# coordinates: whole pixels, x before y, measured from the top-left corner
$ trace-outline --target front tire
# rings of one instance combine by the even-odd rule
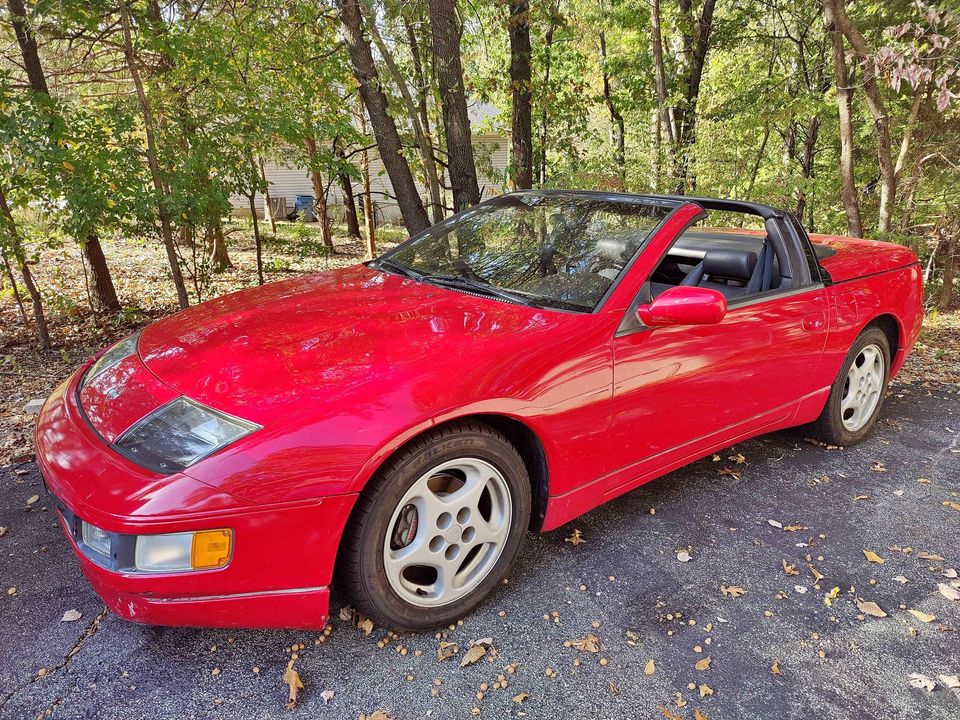
[[[823,441],[831,445],[847,446],[855,444],[870,434],[875,426],[881,410],[889,381],[890,363],[890,352],[889,341],[885,333],[877,326],[869,326],[858,336],[850,350],[832,387],[827,403],[820,417],[813,425],[814,433]]]
[[[506,575],[518,551],[529,522],[531,499],[529,478],[523,460],[508,439],[493,428],[475,420],[448,424],[413,441],[388,460],[361,494],[346,531],[337,573],[355,606],[375,622],[399,630],[422,631],[455,622],[477,607]]]

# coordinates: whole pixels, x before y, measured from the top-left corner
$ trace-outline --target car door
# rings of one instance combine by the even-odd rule
[[[742,438],[789,423],[803,397],[815,391],[816,371],[826,338],[827,296],[820,282],[798,288],[759,295],[730,303],[723,321],[710,325],[639,327],[613,337],[614,375],[611,457],[615,471],[607,475],[606,491],[620,490]]]

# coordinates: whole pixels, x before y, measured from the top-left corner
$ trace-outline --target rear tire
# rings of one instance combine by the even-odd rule
[[[516,449],[504,435],[479,421],[464,421],[448,424],[413,441],[389,459],[361,493],[346,531],[338,562],[337,577],[357,608],[376,623],[398,630],[421,631],[456,622],[478,606],[506,575],[520,547],[528,526],[531,504],[530,484],[526,468]]]
[[[889,381],[890,363],[890,350],[888,336],[877,326],[868,326],[856,339],[846,357],[832,386],[830,394],[822,413],[812,426],[814,434],[822,441],[832,445],[847,446],[857,443],[871,433],[875,426],[881,410]]]

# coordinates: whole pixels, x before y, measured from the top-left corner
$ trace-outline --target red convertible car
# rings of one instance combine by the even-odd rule
[[[449,623],[475,608],[506,574],[528,529],[545,532],[684,464],[754,435],[806,423],[830,444],[847,445],[865,438],[877,421],[889,378],[898,372],[922,325],[922,279],[916,256],[904,247],[858,239],[807,235],[794,216],[767,206],[726,200],[563,191],[530,191],[500,196],[443,221],[371,262],[226,295],[154,323],[87,361],[47,399],[36,432],[37,460],[83,571],[106,605],[123,618],[150,624],[306,628],[324,626],[333,578],[363,613],[388,627],[417,630]],[[712,224],[754,222],[758,230],[712,229],[704,222],[710,212]]]

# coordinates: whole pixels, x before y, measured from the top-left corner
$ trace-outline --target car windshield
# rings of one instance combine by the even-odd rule
[[[593,310],[660,222],[673,210],[673,205],[652,200],[575,194],[526,192],[506,195],[475,207],[426,231],[374,261],[380,268],[426,282],[531,305],[582,311]]]

